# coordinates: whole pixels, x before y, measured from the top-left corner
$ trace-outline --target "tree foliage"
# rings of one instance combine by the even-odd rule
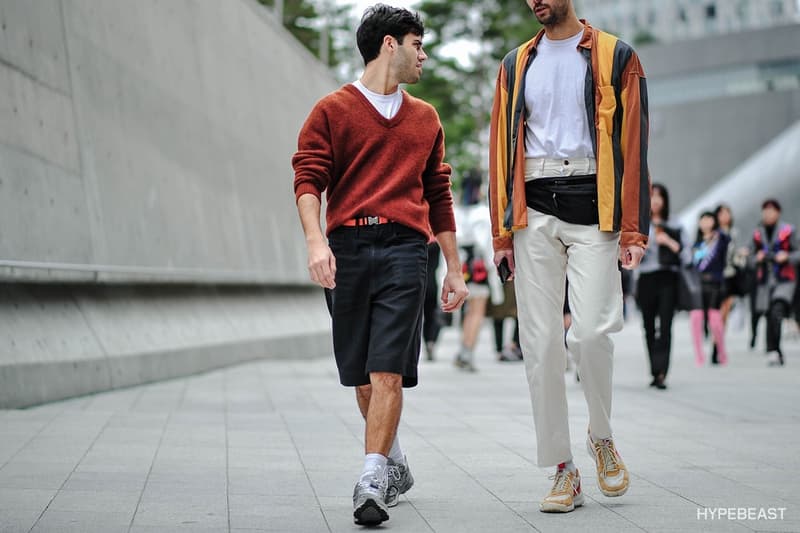
[[[428,101],[438,109],[445,131],[448,160],[460,175],[473,168],[485,168],[487,159],[487,136],[490,113],[499,63],[507,52],[533,36],[541,28],[524,0],[486,0],[479,2],[464,0],[423,0],[416,6],[424,20],[426,28],[425,49],[429,57],[424,66],[425,71],[420,82],[407,88],[413,94]],[[470,50],[468,61],[458,60],[454,56],[463,56],[462,50]]]
[[[323,45],[325,40],[328,59],[328,66],[336,66],[341,63],[349,61],[353,48],[347,45],[352,39],[352,29],[354,22],[351,14],[352,10],[352,4],[339,2],[335,3],[331,0],[316,1],[304,0],[283,0],[283,24],[308,50],[318,58],[322,59],[325,54]],[[260,4],[274,9],[276,0],[258,0]],[[345,39],[341,38],[343,31],[346,35]]]

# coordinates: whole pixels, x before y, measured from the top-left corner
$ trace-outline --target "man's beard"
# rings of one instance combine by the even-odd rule
[[[417,83],[420,79],[420,74],[416,67],[416,59],[415,61],[404,64],[400,70],[401,74],[399,78],[400,83],[411,84]]]
[[[547,26],[557,25],[558,24],[566,19],[568,12],[568,8],[566,4],[559,6],[553,6],[552,4],[548,4],[550,9],[549,8],[550,14],[544,18],[537,17],[537,19],[542,25]]]

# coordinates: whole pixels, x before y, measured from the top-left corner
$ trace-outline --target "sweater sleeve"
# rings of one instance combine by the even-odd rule
[[[454,219],[450,177],[451,173],[451,167],[443,161],[444,157],[444,133],[440,123],[439,128],[433,148],[428,158],[423,177],[424,195],[430,207],[429,222],[434,235],[446,231],[456,231],[455,219]]]
[[[292,159],[292,165],[295,173],[294,186],[296,201],[301,196],[308,193],[312,194],[319,198],[330,182],[333,165],[333,149],[329,121],[321,105],[317,104],[309,115],[298,136],[298,149]]]

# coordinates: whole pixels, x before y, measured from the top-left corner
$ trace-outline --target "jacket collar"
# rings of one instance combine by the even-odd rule
[[[594,31],[592,26],[584,19],[580,19],[580,21],[584,26],[583,35],[578,47],[591,50],[593,46],[593,35]],[[528,42],[526,54],[530,56],[531,51],[536,49],[538,46],[545,33],[544,28],[542,28],[531,41]]]

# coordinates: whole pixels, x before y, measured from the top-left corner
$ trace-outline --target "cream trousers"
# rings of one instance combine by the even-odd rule
[[[569,279],[569,299],[572,322],[567,338],[568,346],[578,365],[580,380],[588,406],[591,432],[594,438],[606,438],[612,435],[610,420],[612,399],[613,343],[609,334],[621,330],[623,324],[621,278],[618,268],[619,233],[600,232],[597,225],[587,226],[568,223],[528,208],[528,228],[516,231],[513,239],[516,268],[515,282],[521,345],[531,397],[537,440],[538,466],[546,467],[572,460],[565,379],[567,356],[564,340],[563,313],[565,279]]]

